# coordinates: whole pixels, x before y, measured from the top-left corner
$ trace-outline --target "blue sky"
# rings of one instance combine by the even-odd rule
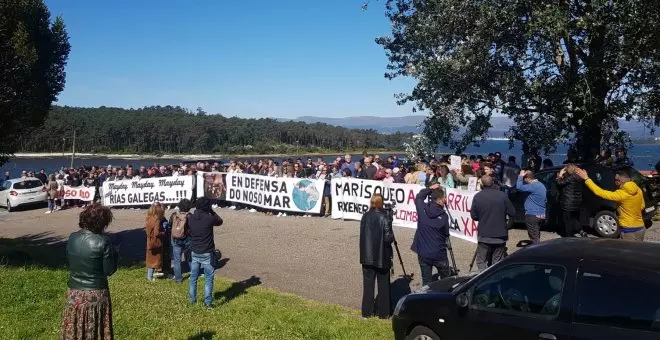
[[[360,115],[399,116],[411,114],[411,108],[397,106],[393,94],[410,90],[415,83],[406,79],[390,81],[383,77],[387,63],[384,50],[374,42],[375,37],[390,33],[390,23],[384,15],[384,1],[373,2],[367,11],[361,10],[362,0],[319,0],[169,1],[141,0],[96,1],[46,0],[52,15],[62,15],[67,26],[72,47],[67,70],[67,84],[58,101],[60,105],[139,107],[151,105],[179,105],[193,110],[201,105],[207,112],[244,117],[272,117],[293,118],[305,115],[333,117],[343,117]]]

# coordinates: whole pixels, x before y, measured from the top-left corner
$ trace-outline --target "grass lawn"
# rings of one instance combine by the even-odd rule
[[[269,289],[233,282],[215,277],[215,309],[205,310],[202,304],[190,305],[187,301],[188,283],[176,285],[172,280],[147,281],[144,268],[122,268],[110,278],[110,289],[113,308],[113,321],[116,339],[392,339],[390,322],[378,320],[361,320],[359,312],[336,306],[319,303],[288,294],[279,293]],[[68,273],[65,268],[57,269],[35,266],[9,266],[0,267],[0,339],[56,339],[59,335],[59,327],[65,296]],[[203,280],[199,281],[198,294],[203,294]]]

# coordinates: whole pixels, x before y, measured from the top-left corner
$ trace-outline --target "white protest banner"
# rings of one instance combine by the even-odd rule
[[[175,177],[147,178],[131,180],[107,181],[103,183],[103,194],[102,201],[103,205],[110,206],[149,205],[155,202],[170,204],[175,204],[184,198],[191,199],[193,187],[193,176],[179,176]]]
[[[452,220],[450,223],[450,235],[475,243],[477,243],[478,222],[473,220],[471,217],[471,210],[473,198],[478,192],[447,188],[446,191],[446,207]]]
[[[65,200],[74,199],[85,201],[93,201],[95,196],[96,191],[96,187],[92,187],[78,186],[79,187],[64,186],[63,189],[58,191],[58,198],[65,199]]]
[[[331,185],[332,201],[332,219],[339,219],[360,220],[363,214],[368,210],[371,197],[375,194],[383,195],[384,203],[395,203],[396,212],[393,222],[394,226],[413,228],[417,227],[418,216],[415,201],[416,196],[423,187],[419,185],[409,184],[390,183],[370,180],[364,180],[347,177],[332,179]],[[446,189],[446,207],[451,217],[456,223],[451,223],[450,234],[455,237],[477,243],[477,222],[472,220],[470,216],[470,209],[475,192],[456,189]]]
[[[416,195],[423,188],[418,185],[392,183],[372,180],[365,180],[348,177],[339,178],[332,179],[331,183],[332,205],[332,218],[339,219],[361,220],[363,214],[369,210],[370,202],[371,197],[375,194],[379,194],[383,195],[384,203],[389,204],[395,203],[395,207],[397,212],[392,225],[405,227],[416,228],[417,220],[417,214],[414,200]]]
[[[218,172],[197,172],[197,176],[196,187],[197,197],[204,197],[212,199],[225,200],[226,198],[226,173]]]
[[[450,170],[456,170],[461,169],[461,157],[459,156],[454,155],[450,155]]]
[[[280,178],[246,174],[240,173],[227,173],[225,178],[226,188],[225,200],[281,211],[287,211],[309,213],[320,213],[322,202],[322,197],[325,181],[300,178]]]

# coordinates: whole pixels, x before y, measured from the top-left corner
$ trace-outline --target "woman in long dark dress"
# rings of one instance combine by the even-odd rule
[[[104,232],[113,219],[112,213],[109,208],[94,203],[80,213],[79,222],[80,230],[75,232],[70,235],[67,246],[67,256],[70,273],[68,283],[67,300],[61,327],[61,339],[65,340],[84,339],[113,339],[112,311],[107,277],[115,273],[117,269],[118,254],[109,237]]]

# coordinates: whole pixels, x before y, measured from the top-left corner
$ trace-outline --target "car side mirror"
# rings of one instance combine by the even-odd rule
[[[461,308],[467,308],[469,304],[469,300],[467,294],[465,293],[460,293],[456,298],[456,304]]]

